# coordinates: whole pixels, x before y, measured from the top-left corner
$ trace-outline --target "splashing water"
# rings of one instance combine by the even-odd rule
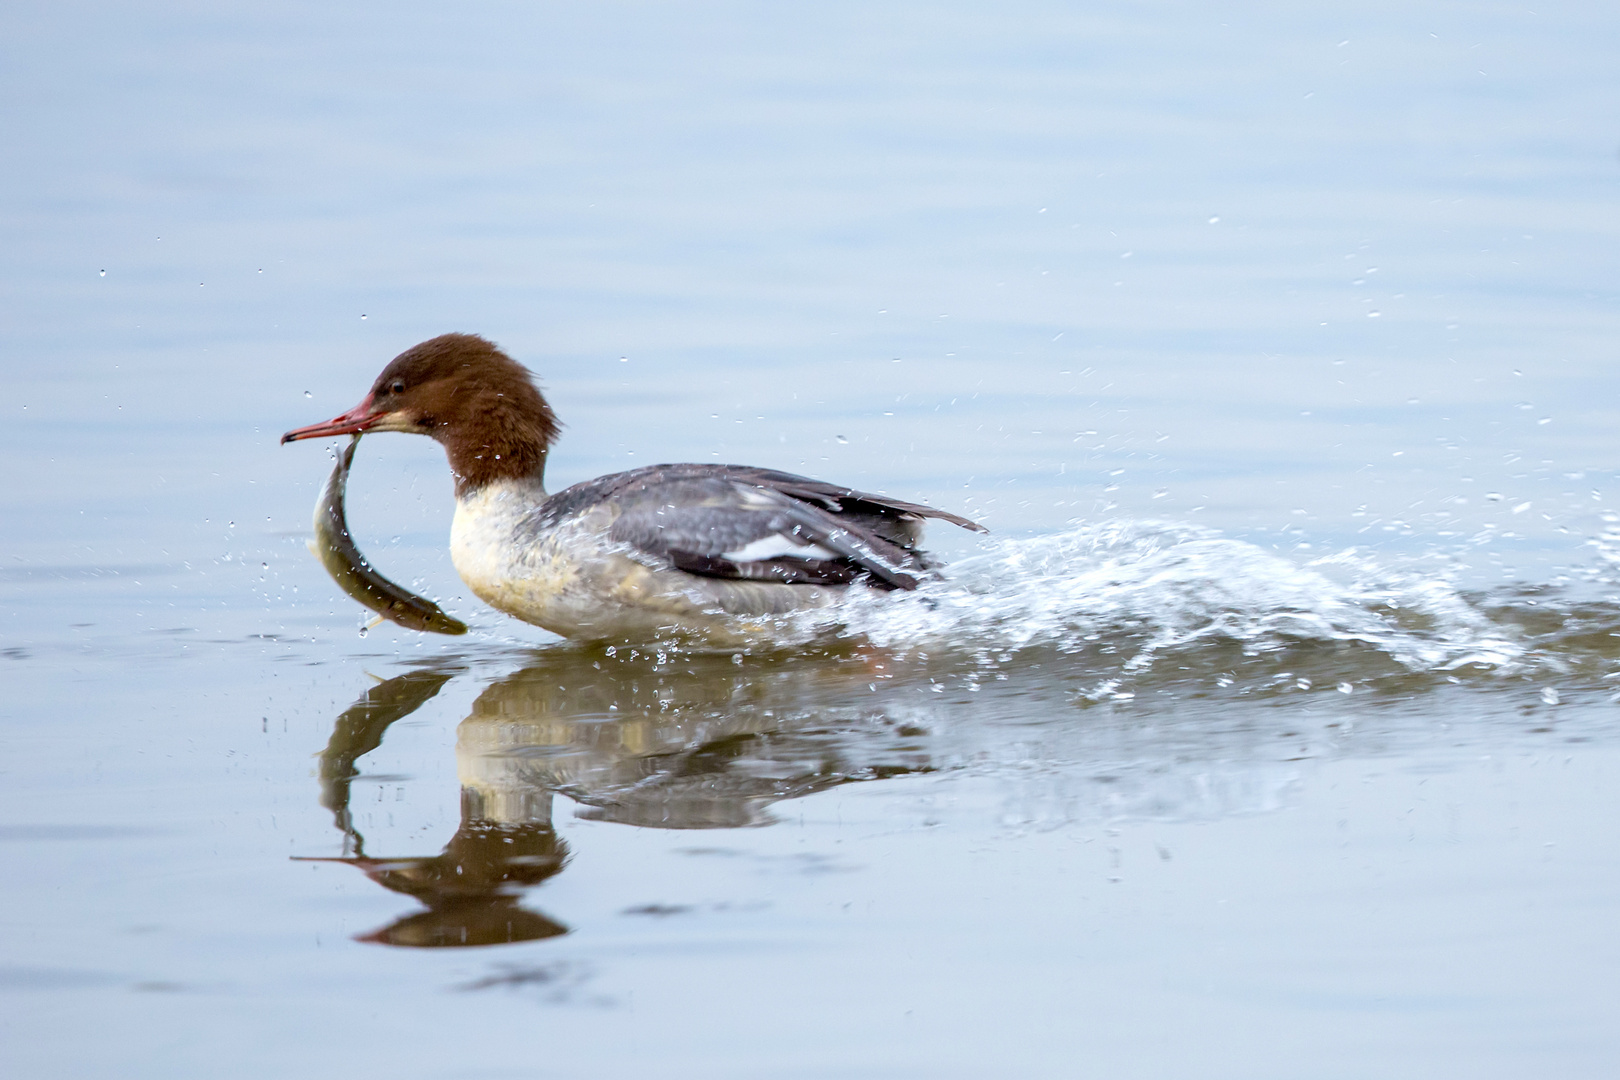
[[[808,613],[798,621],[825,633],[836,618],[840,635],[860,637],[880,647],[966,649],[997,660],[1030,648],[1100,652],[1120,657],[1120,673],[1144,671],[1159,658],[1208,644],[1236,645],[1245,657],[1312,644],[1354,643],[1371,648],[1409,671],[1453,670],[1469,666],[1503,668],[1522,659],[1527,648],[1457,591],[1442,574],[1392,571],[1351,550],[1300,566],[1254,545],[1191,526],[1153,523],[1087,525],[1049,537],[987,541],[987,551],[948,567],[943,578],[907,594],[856,590],[834,610]]]

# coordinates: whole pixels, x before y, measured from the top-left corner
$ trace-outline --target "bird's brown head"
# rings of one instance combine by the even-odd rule
[[[547,452],[561,427],[527,370],[486,339],[470,334],[445,334],[417,345],[395,357],[376,379],[370,391],[354,409],[331,420],[286,432],[281,442],[346,434],[391,431],[430,435],[445,447],[460,495],[500,479],[541,478]]]

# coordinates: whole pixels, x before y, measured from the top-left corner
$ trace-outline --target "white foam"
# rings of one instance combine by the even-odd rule
[[[998,653],[1039,646],[1071,651],[1111,642],[1124,652],[1122,672],[1144,668],[1162,654],[1205,642],[1236,642],[1249,654],[1311,642],[1360,642],[1375,648],[1411,670],[1451,669],[1469,665],[1504,666],[1521,657],[1526,650],[1473,605],[1436,569],[1395,571],[1354,550],[1299,564],[1255,545],[1192,526],[1146,522],[1081,525],[1060,534],[1033,539],[987,539],[983,553],[949,566],[944,577],[908,594],[853,589],[847,601],[830,612],[808,613],[800,620],[825,633],[835,618],[841,634],[858,635],[886,648],[943,645]]]

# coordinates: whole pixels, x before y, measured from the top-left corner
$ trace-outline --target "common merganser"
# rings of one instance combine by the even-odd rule
[[[543,467],[561,426],[527,370],[483,337],[447,333],[406,350],[389,363],[357,406],[336,418],[286,432],[281,442],[385,430],[428,435],[444,446],[455,481],[456,510],[450,533],[454,568],[477,596],[499,610],[568,638],[598,642],[685,639],[724,649],[769,641],[776,615],[831,605],[851,587],[912,591],[927,575],[932,563],[917,547],[925,518],[938,518],[980,533],[984,527],[960,515],[769,469],[717,464],[659,464],[601,477],[547,496]]]

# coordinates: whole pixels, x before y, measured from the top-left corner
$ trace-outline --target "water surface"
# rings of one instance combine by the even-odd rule
[[[1616,517],[1617,17],[1598,7],[1118,5],[833,5],[796,13],[739,5],[284,6],[252,11],[159,4],[8,7],[0,67],[5,480],[0,483],[0,841],[4,846],[1,1057],[7,1076],[281,1076],[294,1071],[411,1076],[1434,1076],[1608,1075],[1615,1013],[1620,519]],[[568,428],[551,462],[552,487],[656,460],[732,461],[791,469],[971,514],[993,535],[930,531],[950,571],[916,596],[860,598],[836,619],[783,627],[784,650],[742,656],[576,648],[477,605],[447,561],[448,470],[427,440],[368,438],[350,486],[354,532],[379,567],[473,624],[464,640],[373,629],[304,550],[328,455],[275,437],[351,406],[392,354],[450,329],[486,333],[535,370]]]

